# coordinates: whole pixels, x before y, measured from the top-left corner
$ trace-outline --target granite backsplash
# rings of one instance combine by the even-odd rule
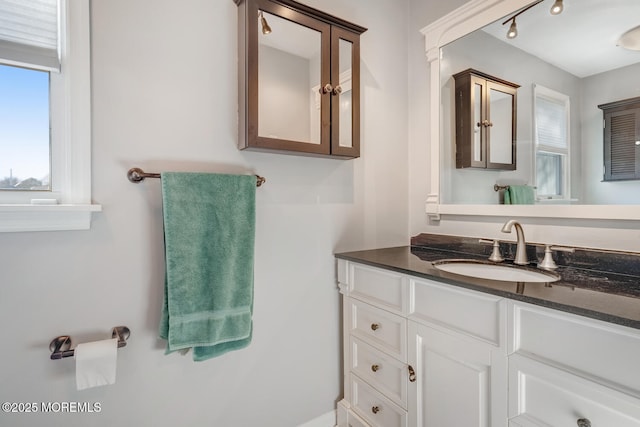
[[[605,251],[583,248],[574,248],[574,252],[566,252],[554,251],[553,257],[561,272],[564,281],[590,288],[616,283],[625,295],[636,297],[640,297],[640,253]],[[458,256],[485,258],[489,257],[493,248],[491,244],[480,242],[479,238],[430,234],[424,233],[411,238],[411,250],[413,254],[426,261],[433,261],[447,257],[454,258]],[[527,253],[529,260],[540,262],[544,256],[544,245],[534,244],[527,244]],[[503,257],[507,260],[513,260],[516,249],[516,243],[500,241],[500,247]]]

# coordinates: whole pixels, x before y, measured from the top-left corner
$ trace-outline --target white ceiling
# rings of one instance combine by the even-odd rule
[[[627,31],[640,25],[640,0],[564,0],[564,11],[559,15],[551,15],[549,11],[554,0],[546,0],[516,17],[518,36],[514,39],[507,39],[506,34],[510,24],[501,25],[510,15],[484,28],[486,32],[503,41],[528,52],[554,65],[579,77],[585,77],[640,62],[640,51],[631,51],[615,45],[618,39]]]

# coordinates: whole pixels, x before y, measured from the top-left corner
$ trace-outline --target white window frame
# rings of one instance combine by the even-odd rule
[[[43,193],[13,191],[0,193],[0,232],[71,230],[85,230],[90,228],[92,212],[101,211],[101,205],[91,203],[91,103],[90,80],[90,0],[60,0],[60,25],[65,31],[60,31],[61,73],[50,72],[51,155],[52,191]]]
[[[538,152],[545,152],[553,154],[560,154],[564,155],[562,183],[561,195],[538,195],[538,201],[552,201],[571,200],[570,192],[571,164],[570,158],[571,148],[570,129],[571,125],[570,118],[570,96],[553,90],[537,84],[533,84],[533,128],[534,144],[533,167],[533,182],[537,183],[537,156]],[[538,97],[546,98],[555,102],[562,103],[564,106],[566,125],[566,135],[567,149],[561,149],[554,147],[540,144],[538,139],[536,107]]]

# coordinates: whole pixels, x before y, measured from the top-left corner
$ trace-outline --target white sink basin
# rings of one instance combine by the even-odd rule
[[[444,260],[432,262],[436,269],[464,276],[498,281],[521,282],[532,282],[545,283],[554,282],[560,279],[558,275],[551,272],[537,271],[508,265],[487,263],[482,261],[466,260],[459,259],[457,260]]]

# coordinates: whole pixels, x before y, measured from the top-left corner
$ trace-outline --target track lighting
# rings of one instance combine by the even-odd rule
[[[540,3],[545,0],[538,0],[528,6],[507,19],[501,24],[503,25],[508,24],[506,23],[511,22],[510,26],[507,33],[507,38],[512,39],[516,38],[518,34],[516,23],[516,17]],[[550,10],[551,15],[556,15],[560,14],[563,10],[563,0],[555,0],[555,1]]]
[[[518,34],[515,17],[514,17],[507,33],[507,38],[511,39],[516,38]]]
[[[268,24],[265,17],[264,16],[262,11],[259,11],[259,16],[261,24],[262,29],[262,33],[266,35],[271,33],[272,31],[271,27]]]
[[[563,0],[556,0],[552,6],[550,10],[550,13],[553,15],[557,15],[563,12]]]

